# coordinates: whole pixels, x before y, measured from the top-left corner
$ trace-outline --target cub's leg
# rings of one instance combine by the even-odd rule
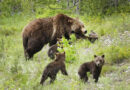
[[[88,80],[88,77],[86,73],[86,72],[82,73],[79,73],[80,79],[84,81],[85,82],[89,81]]]
[[[51,78],[50,83],[53,83],[56,78],[56,75],[51,75],[50,78],[50,80]]]
[[[61,69],[62,74],[64,75],[68,75],[67,70],[66,72],[65,64]]]
[[[43,74],[41,79],[40,84],[43,84],[48,77],[48,76]]]

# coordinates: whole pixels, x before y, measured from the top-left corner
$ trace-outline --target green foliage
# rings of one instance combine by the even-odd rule
[[[76,13],[77,3],[76,3],[75,7],[73,4],[74,4],[72,0],[69,0],[69,8],[67,5],[68,2],[64,0],[60,0],[60,2],[59,2],[56,0],[1,0],[0,3],[0,14],[3,16],[8,16],[13,15],[17,13],[20,14],[25,13],[29,13],[38,15],[41,14],[45,14],[47,12],[52,15],[56,13],[67,13],[71,14],[72,13]],[[123,12],[127,12],[128,13],[130,9],[129,5],[130,5],[129,1],[127,0],[118,0],[118,5],[116,5],[115,0],[95,0],[82,0],[79,2],[79,10],[81,14],[85,14],[94,16],[97,15],[101,16],[105,14],[110,15],[113,13]],[[51,9],[51,13],[48,12],[48,10],[50,11]]]
[[[113,66],[105,64],[102,69],[101,74],[102,75],[106,75],[106,73],[110,73],[116,71],[118,69],[114,66]]]
[[[118,0],[118,1],[117,5],[118,4],[117,6],[115,0],[108,0],[110,1],[106,0],[95,0],[97,1],[93,0],[89,0],[85,1],[87,0],[82,0],[80,3],[80,10],[82,14],[86,14],[83,12],[85,12],[89,15],[95,15],[93,16],[98,15],[100,16],[101,14],[101,16],[105,14],[107,15],[111,15],[112,13],[121,12],[129,12],[130,7],[128,7],[130,3],[129,2],[128,0]]]
[[[129,54],[130,52],[129,48],[124,47],[112,46],[110,48],[106,49],[106,54],[110,56],[107,57],[108,61],[108,62],[113,63],[119,63],[124,61],[124,59],[128,59],[130,56]]]
[[[97,55],[100,55],[105,54],[105,58],[107,63],[113,64],[116,63],[120,63],[124,61],[126,59],[130,58],[130,53],[129,55],[130,51],[130,48],[128,46],[124,46],[118,45],[120,46],[116,45],[112,45],[108,46],[105,47],[100,44],[98,44],[98,47],[95,47],[94,50]],[[103,47],[105,48],[102,48]]]
[[[64,38],[63,37],[61,42],[63,46],[63,48],[58,48],[58,51],[61,52],[65,52],[66,56],[66,62],[72,63],[73,62],[76,60],[76,48],[72,45],[70,45],[68,40]],[[72,40],[74,40],[73,38]]]

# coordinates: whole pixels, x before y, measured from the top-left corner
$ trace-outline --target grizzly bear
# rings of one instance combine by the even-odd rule
[[[56,78],[56,76],[60,69],[63,75],[68,75],[68,73],[67,73],[64,61],[65,61],[65,52],[62,53],[56,53],[56,57],[55,61],[52,62],[48,64],[43,72],[42,77],[40,83],[41,84],[43,84],[45,80],[49,77],[51,79],[50,82],[51,83],[53,83]]]
[[[96,39],[97,41],[98,39],[98,35],[92,30],[91,29],[91,33],[90,33],[88,38],[90,42],[94,43]]]
[[[37,19],[30,22],[28,25],[24,27],[22,34],[23,42],[24,52],[26,59],[28,59],[32,58],[34,54],[41,50],[45,44],[49,43],[50,46],[54,45],[55,43],[56,45],[57,39],[58,38],[62,38],[60,37],[65,36],[66,39],[70,39],[70,34],[75,33],[79,36],[85,36],[86,32],[87,32],[83,23],[80,21],[76,19],[75,19],[63,14],[59,14],[53,17]]]
[[[94,61],[83,63],[80,67],[79,72],[78,70],[78,74],[81,80],[84,80],[82,81],[87,82],[88,81],[88,77],[86,73],[89,72],[90,72],[91,75],[92,73],[94,80],[95,78],[95,82],[98,82],[98,79],[102,69],[102,67],[104,64],[105,60],[104,59],[105,55],[99,56],[94,55]]]

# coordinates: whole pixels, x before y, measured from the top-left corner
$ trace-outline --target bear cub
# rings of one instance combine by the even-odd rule
[[[55,44],[49,47],[48,53],[48,57],[49,55],[50,59],[54,59],[55,58],[55,54],[59,52],[58,51],[57,49],[59,48],[63,48],[63,43],[61,43],[62,39],[63,38],[57,38],[57,42],[58,40],[57,44]]]
[[[55,44],[51,46],[48,51],[48,57],[49,55],[50,59],[54,59],[55,58],[55,54],[58,52],[57,47],[58,49],[58,45],[56,44]]]
[[[88,38],[90,42],[94,43],[96,39],[97,41],[98,39],[98,35],[92,30],[91,29],[91,33],[90,33]]]
[[[43,84],[45,80],[49,77],[51,79],[50,82],[51,83],[53,83],[56,78],[57,73],[61,70],[62,74],[64,75],[68,75],[68,73],[67,73],[64,61],[65,61],[65,52],[61,53],[56,53],[56,59],[52,62],[48,64],[43,72],[42,77],[40,83],[41,84]]]
[[[84,80],[82,81],[87,82],[88,81],[88,77],[86,73],[89,72],[91,72],[89,73],[93,75],[93,79],[95,79],[95,82],[98,82],[98,79],[100,75],[102,68],[102,67],[104,64],[105,60],[104,59],[105,55],[99,56],[94,55],[94,60],[90,62],[83,63],[80,67],[79,72],[78,70],[78,74],[81,80]]]

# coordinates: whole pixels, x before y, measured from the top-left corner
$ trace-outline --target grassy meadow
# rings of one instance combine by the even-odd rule
[[[86,35],[88,35],[92,29],[94,31],[98,34],[99,38],[95,43],[91,43],[87,40],[76,40],[74,36],[72,34],[71,38],[72,42],[73,42],[71,46],[68,46],[65,42],[66,48],[65,46],[66,56],[67,54],[66,62],[67,70],[69,75],[68,77],[61,74],[61,72],[58,73],[56,81],[52,84],[49,84],[49,79],[45,82],[43,86],[39,84],[40,82],[41,76],[44,69],[46,65],[52,61],[47,55],[48,47],[49,49],[48,45],[44,46],[44,48],[34,56],[33,60],[26,61],[24,57],[24,53],[22,43],[22,38],[21,33],[24,26],[32,20],[41,17],[47,17],[47,15],[47,14],[34,15],[24,15],[24,14],[5,17],[4,16],[0,17],[0,90],[88,90],[130,90],[130,14],[125,13],[116,14],[116,13],[109,16],[99,17],[90,17],[86,15],[82,16],[79,16],[80,20],[82,20],[84,23],[88,32]],[[88,82],[84,84],[79,78],[77,73],[80,65],[85,62],[90,61],[94,59],[94,54],[99,55],[105,54],[105,64],[104,66],[98,83],[94,83],[94,80],[93,80],[91,75],[89,75],[89,80]],[[68,15],[74,18],[77,16],[72,15]],[[48,15],[49,16],[54,16],[52,15]]]

